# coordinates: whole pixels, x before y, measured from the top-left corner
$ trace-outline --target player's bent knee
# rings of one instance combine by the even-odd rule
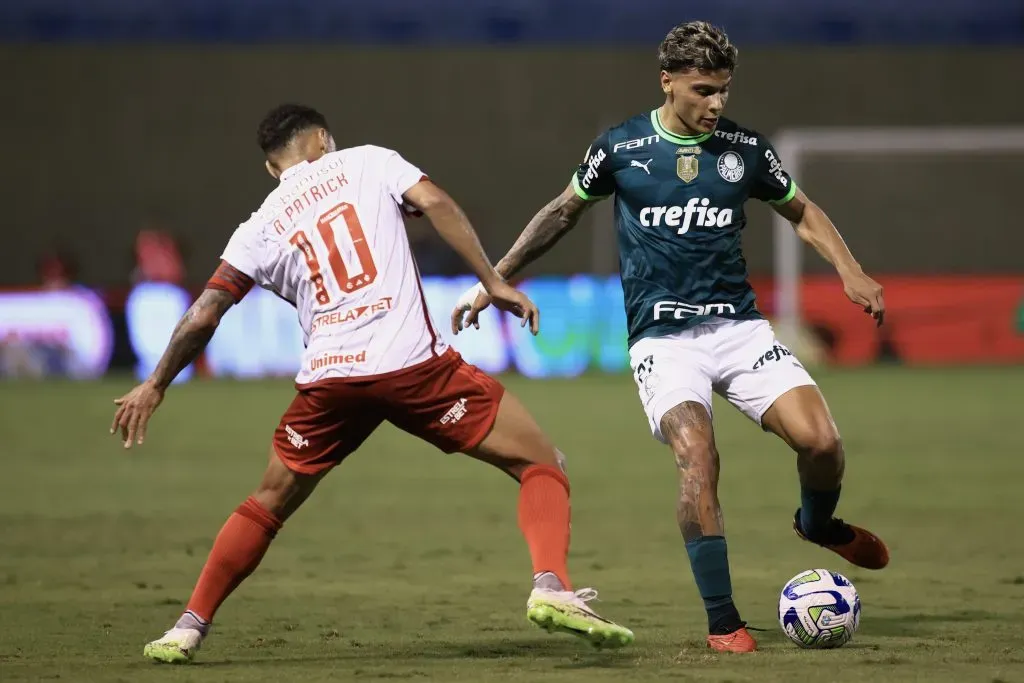
[[[695,487],[699,489],[704,489],[710,484],[716,484],[718,480],[718,473],[719,469],[716,462],[710,458],[697,458],[685,462],[677,458],[677,465],[680,475],[680,485],[683,490]]]
[[[688,433],[684,431],[674,436],[670,441],[678,466],[682,468],[696,467],[701,468],[709,468],[717,466],[718,454],[713,438],[708,435],[700,433]]]
[[[833,427],[825,427],[818,429],[810,430],[798,441],[798,451],[801,456],[813,461],[842,461],[844,452],[841,437]]]
[[[833,424],[827,423],[818,428],[799,430],[793,437],[793,446],[797,454],[797,465],[802,484],[812,489],[830,490],[841,484],[845,471],[845,461],[842,441]]]
[[[504,471],[518,481],[526,469],[533,465],[549,465],[564,471],[565,457],[551,442],[522,403],[509,392],[505,392],[493,425],[489,433],[477,447],[466,453],[471,456],[489,463]]]

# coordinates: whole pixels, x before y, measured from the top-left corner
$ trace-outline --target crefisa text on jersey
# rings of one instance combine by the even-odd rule
[[[591,150],[588,150],[586,160],[587,166],[587,170],[581,182],[582,188],[588,189],[593,181],[598,175],[598,168],[607,156],[604,149],[599,148],[591,154]]]
[[[781,162],[772,151],[771,149],[765,149],[765,157],[769,164],[769,171],[778,181],[781,184],[788,187],[788,182]]]
[[[706,198],[691,197],[684,207],[674,206],[644,207],[640,212],[639,219],[641,224],[647,227],[657,227],[664,226],[677,228],[677,234],[685,234],[692,226],[705,227],[716,227],[723,228],[731,225],[733,218],[733,209],[721,209],[717,207],[710,206],[710,200]]]
[[[755,146],[758,144],[758,138],[755,136],[750,136],[741,131],[725,132],[717,129],[714,133],[715,137],[721,138],[731,143],[740,143]]]

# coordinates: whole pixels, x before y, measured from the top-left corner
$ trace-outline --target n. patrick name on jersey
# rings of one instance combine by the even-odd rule
[[[576,193],[585,200],[595,200],[614,195],[614,213],[619,245],[621,275],[631,344],[641,338],[669,334],[717,317],[739,320],[760,318],[741,248],[741,232],[747,222],[743,206],[749,197],[778,204],[790,201],[798,187],[783,168],[774,149],[764,136],[722,117],[714,132],[692,137],[679,136],[663,128],[656,110],[630,119],[602,133],[589,148],[572,181]]]

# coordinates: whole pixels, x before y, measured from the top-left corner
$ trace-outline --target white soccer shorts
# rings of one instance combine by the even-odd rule
[[[760,426],[763,415],[781,395],[796,387],[816,384],[794,355],[777,340],[769,322],[764,319],[739,321],[716,319],[670,335],[640,339],[630,349],[630,364],[653,435],[660,441],[666,442],[659,427],[663,416],[674,407],[686,401],[700,402],[712,415],[712,392],[718,393]]]

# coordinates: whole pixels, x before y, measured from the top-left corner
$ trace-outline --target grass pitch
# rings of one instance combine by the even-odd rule
[[[524,620],[531,566],[515,522],[515,483],[485,465],[443,454],[387,426],[327,480],[281,532],[259,570],[226,604],[196,664],[185,668],[157,667],[141,658],[142,645],[167,629],[181,611],[221,522],[255,485],[264,467],[269,436],[292,394],[288,382],[198,382],[171,389],[143,448],[125,452],[108,432],[113,398],[130,384],[0,384],[0,681],[316,681],[392,679],[573,682],[643,680],[778,682],[812,681],[1024,681],[1024,368],[953,370],[884,369],[822,373],[819,378],[845,438],[849,465],[840,514],[877,532],[891,545],[892,563],[884,572],[857,571],[832,554],[797,540],[789,527],[798,494],[793,455],[722,402],[716,406],[717,435],[723,459],[723,491],[736,597],[745,618],[760,628],[761,652],[747,656],[709,655],[703,644],[706,623],[673,517],[677,486],[671,454],[650,438],[631,378],[592,376],[570,381],[507,380],[568,455],[573,487],[573,543],[570,567],[577,585],[600,589],[599,611],[634,628],[638,642],[621,652],[594,652],[569,636],[547,636]],[[779,632],[775,614],[778,591],[792,575],[814,566],[837,569],[856,583],[864,605],[861,629],[851,644],[837,651],[801,652]]]

